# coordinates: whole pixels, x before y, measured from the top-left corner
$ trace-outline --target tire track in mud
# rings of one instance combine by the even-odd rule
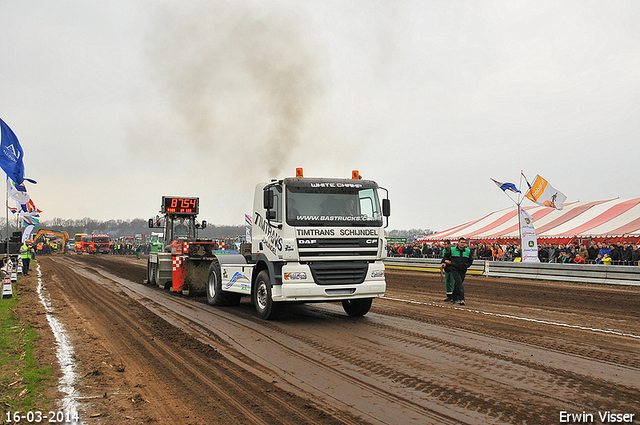
[[[522,327],[494,320],[494,322],[498,322],[495,326],[511,328],[510,332],[493,329],[487,326],[470,325],[464,322],[438,318],[422,311],[419,317],[415,314],[399,312],[395,309],[388,309],[384,307],[377,307],[376,312],[387,316],[415,320],[428,324],[448,327],[471,331],[480,334],[552,350],[586,358],[636,369],[640,369],[640,360],[631,359],[609,352],[600,351],[590,347],[574,346],[554,340],[551,336],[523,335],[517,333]],[[624,338],[613,335],[608,339]],[[554,333],[553,329],[546,331],[550,334]],[[588,331],[575,331],[579,332],[590,332]],[[637,355],[634,351],[632,355]],[[627,341],[633,343],[636,341]]]
[[[194,359],[187,353],[180,353],[188,358],[182,358],[179,362],[175,363],[175,348],[168,346],[155,336],[164,331],[166,327],[161,323],[146,323],[151,326],[151,332],[145,332],[139,320],[135,320],[131,313],[136,308],[134,301],[129,301],[126,315],[122,313],[125,299],[105,296],[104,291],[95,290],[99,285],[85,280],[83,285],[75,282],[65,285],[70,294],[78,299],[92,299],[99,311],[105,315],[118,331],[110,338],[116,338],[117,344],[109,344],[108,351],[116,353],[128,367],[132,362],[121,347],[125,347],[145,359],[148,364],[154,363],[159,376],[170,377],[185,382],[190,382],[190,376],[186,376],[183,363]],[[260,418],[251,412],[246,412],[244,407],[237,405],[233,399],[223,392],[221,399],[225,400],[213,410],[226,413],[225,420],[232,421],[244,417],[252,423],[261,424]],[[175,417],[174,413],[168,412],[168,418]],[[234,409],[238,410],[234,414],[229,411]],[[212,390],[220,390],[215,385]],[[198,393],[193,396],[198,398]]]
[[[266,383],[252,375],[231,365],[215,350],[185,335],[171,325],[153,314],[139,315],[138,309],[143,308],[135,301],[114,291],[104,290],[105,282],[91,283],[91,274],[104,281],[103,277],[89,268],[84,274],[77,269],[85,266],[73,261],[64,261],[65,265],[52,265],[61,274],[69,274],[60,269],[70,265],[90,280],[75,278],[65,285],[70,296],[93,300],[93,308],[97,308],[114,327],[117,332],[109,338],[116,338],[117,344],[110,344],[109,351],[117,353],[128,367],[133,363],[125,352],[132,352],[145,361],[144,365],[152,369],[161,382],[165,381],[174,392],[179,395],[180,403],[188,405],[207,406],[202,412],[194,413],[204,423],[233,423],[280,424],[285,416],[292,424],[362,424],[360,420],[341,414],[334,418],[327,412],[319,411],[309,403]],[[165,418],[179,420],[181,412],[173,412],[165,407]],[[178,340],[178,346],[172,341],[167,341],[166,336]]]
[[[547,392],[522,389],[529,396],[541,400],[548,399],[547,404],[540,403],[532,410],[530,405],[512,404],[503,400],[513,400],[512,383],[520,381],[527,381],[526,374],[533,374],[528,380],[539,380],[539,371],[549,374],[548,370],[532,362],[514,362],[512,358],[504,356],[500,358],[506,363],[514,363],[533,369],[533,373],[500,364],[494,364],[491,369],[485,367],[488,375],[502,374],[506,378],[518,377],[510,380],[505,388],[505,382],[495,384],[495,378],[483,382],[484,389],[494,393],[493,398],[475,394],[473,390],[460,390],[459,386],[451,386],[422,378],[416,378],[415,373],[425,369],[425,364],[417,363],[402,358],[400,363],[381,363],[375,360],[381,356],[379,344],[355,344],[351,339],[350,350],[340,348],[346,341],[337,341],[338,347],[331,344],[324,338],[314,339],[307,334],[290,331],[273,322],[261,322],[262,326],[273,330],[273,332],[262,332],[261,337],[273,339],[270,334],[284,334],[310,347],[295,353],[300,356],[309,351],[327,354],[335,360],[322,362],[334,368],[364,370],[367,376],[375,375],[385,379],[387,385],[417,390],[448,404],[463,406],[468,410],[474,410],[496,416],[501,420],[511,420],[516,417],[521,421],[533,423],[544,415],[559,409],[559,405],[564,402],[566,407],[567,401],[553,394],[560,386],[561,378],[553,377],[548,379]],[[475,350],[462,345],[435,338],[431,345],[446,347],[450,353],[470,352],[495,357],[490,351]],[[429,345],[405,338],[392,336],[401,333],[424,339],[424,335],[408,333],[397,328],[381,325],[377,326],[390,332],[384,333],[386,338],[404,343],[409,342],[422,347]],[[461,362],[465,369],[472,370],[489,364],[487,358],[483,357],[469,362]],[[343,318],[342,314],[316,309],[320,314]],[[398,372],[399,364],[412,366],[413,372]],[[570,388],[577,385],[570,381],[563,385]],[[577,408],[582,408],[581,400],[572,405]],[[361,347],[359,351],[352,352],[355,346]],[[367,353],[375,353],[372,358],[367,358]],[[357,334],[351,330],[346,330],[346,334]],[[282,349],[292,349],[289,344]],[[378,324],[368,322],[372,327]],[[547,417],[544,422],[554,417]]]
[[[435,312],[425,311],[425,308],[419,309],[415,307],[400,308],[376,305],[374,311],[381,314],[415,320],[425,323],[462,329],[520,343],[533,345],[543,348],[592,359],[604,362],[612,363],[636,369],[640,369],[640,359],[637,348],[632,347],[638,343],[623,336],[612,335],[607,337],[607,343],[601,347],[585,346],[581,343],[579,338],[569,341],[559,338],[558,331],[554,326],[540,324],[536,326],[547,329],[545,330],[533,329],[517,321],[506,318],[483,318],[482,323],[492,322],[493,326],[479,326],[462,321],[455,321],[451,319],[444,319],[437,315],[440,311]],[[631,346],[620,354],[612,353],[609,348],[618,340],[625,344],[618,344],[618,347],[625,345]],[[572,332],[583,332],[590,335],[589,330],[572,330]]]
[[[590,332],[574,330],[559,337],[554,327],[541,325],[534,328],[512,323],[508,318],[484,317],[470,324],[468,311],[448,308],[444,318],[441,307],[427,309],[376,301],[371,313],[362,320],[346,319],[343,313],[332,307],[327,308],[308,305],[293,309],[292,318],[278,322],[260,322],[243,311],[231,310],[231,314],[221,313],[225,319],[241,324],[248,320],[259,337],[270,340],[279,350],[377,394],[381,398],[397,404],[436,423],[503,423],[541,424],[558,423],[558,411],[570,409],[580,412],[586,409],[634,412],[636,400],[640,399],[640,391],[633,385],[622,385],[619,379],[600,379],[563,367],[562,363],[578,363],[583,370],[585,364],[601,365],[604,370],[628,369],[629,373],[639,375],[637,352],[630,351],[635,344],[617,336],[606,336],[590,345],[581,342],[581,338]],[[178,298],[183,305],[195,308],[193,300]],[[623,350],[606,349],[610,341]],[[205,304],[203,311],[219,315]],[[415,292],[415,299],[424,299],[424,293]],[[533,354],[543,357],[541,361],[530,359]],[[544,352],[556,362],[546,361]],[[495,340],[496,348],[491,347],[491,340]]]
[[[455,406],[487,416],[482,423],[490,423],[494,421],[513,423],[534,423],[557,409],[551,404],[524,405],[511,402],[513,394],[511,390],[501,385],[494,385],[486,392],[480,392],[464,386],[464,376],[455,374],[450,370],[437,372],[430,362],[422,363],[415,361],[411,357],[398,352],[380,352],[385,349],[381,344],[371,343],[358,343],[356,335],[346,349],[342,340],[335,343],[322,339],[315,339],[306,335],[287,331],[274,326],[276,330],[300,341],[317,351],[334,358],[333,364],[355,370],[366,377],[377,376],[377,385],[390,388],[386,390],[394,393],[409,392],[413,393],[409,398],[427,400],[424,404],[443,405],[448,409],[455,409]],[[452,373],[444,379],[434,378],[443,373]],[[425,354],[426,358],[433,359],[433,354]],[[439,356],[443,355],[440,350],[435,349]],[[462,360],[459,352],[456,360]],[[395,339],[400,342],[407,342],[407,340]],[[474,364],[480,364],[483,360],[478,360]],[[468,364],[459,368],[466,369]],[[414,393],[421,393],[421,397]]]
[[[637,389],[629,388],[538,364],[531,361],[526,361],[419,333],[408,331],[400,327],[369,321],[369,326],[383,331],[375,333],[381,337],[363,345],[353,341],[348,350],[339,346],[327,346],[326,342],[313,340],[301,335],[295,336],[319,351],[323,350],[350,365],[358,367],[392,382],[392,385],[424,393],[449,405],[455,405],[484,414],[488,413],[502,421],[513,423],[554,423],[559,410],[570,408],[580,411],[586,406],[600,406],[608,400],[621,397],[627,401],[615,402],[622,408],[633,409],[633,400],[637,400],[640,393]],[[387,340],[397,340],[393,347],[404,347],[412,345],[426,349],[436,354],[419,351],[419,355],[396,350],[387,350],[381,341]],[[440,358],[436,370],[426,359]],[[445,360],[455,357],[455,362]],[[326,312],[329,316],[338,314]],[[360,349],[355,351],[357,345]]]
[[[123,347],[130,346],[129,336],[123,332],[118,332],[108,338],[99,338],[108,332],[101,328],[94,318],[98,311],[91,308],[87,310],[87,306],[76,300],[88,300],[101,298],[87,288],[87,281],[75,273],[69,271],[67,266],[41,258],[39,260],[45,270],[44,275],[48,287],[53,290],[52,286],[58,286],[59,295],[65,299],[65,305],[74,311],[84,329],[85,337],[92,340],[100,340],[100,345],[109,353],[110,361],[122,367],[127,354]],[[147,397],[160,401],[155,407],[159,416],[163,418],[175,418],[177,412],[172,411],[169,406],[174,405],[175,401],[165,397],[162,392],[153,391],[153,386],[148,386],[145,392]],[[129,360],[127,367],[134,375],[143,374],[144,367]],[[85,377],[93,375],[102,375],[101,371],[97,369],[93,370],[84,369],[82,373]],[[152,358],[147,352],[143,351],[139,353],[141,358]],[[97,394],[82,394],[86,397],[97,397]],[[114,321],[113,327],[121,328],[121,324]],[[109,314],[109,309],[104,310],[104,303],[100,311]],[[84,415],[83,422],[87,422],[86,414]],[[76,339],[80,337],[76,331]],[[94,410],[102,410],[100,406]],[[124,307],[124,301],[119,307]],[[119,390],[129,392],[124,388]]]
[[[460,352],[471,354],[458,359],[465,369],[475,371],[484,371],[495,379],[502,378],[511,380],[516,375],[515,382],[535,380],[537,389],[531,392],[539,396],[543,395],[551,400],[566,403],[571,395],[577,392],[583,396],[587,394],[592,394],[594,399],[606,399],[620,397],[625,400],[640,400],[640,388],[626,386],[618,382],[609,382],[603,379],[588,376],[540,362],[507,355],[497,352],[496,347],[492,349],[486,349],[445,339],[408,330],[402,327],[394,327],[379,323],[375,323],[371,325],[380,329],[385,338],[397,340],[399,344],[411,344],[429,349],[433,349],[453,355]],[[640,377],[637,370],[630,368],[613,368],[611,373],[634,373]],[[539,388],[544,382],[539,378],[546,376],[544,393]],[[583,400],[574,400],[575,407],[582,407]],[[420,370],[424,365],[416,363],[413,368]],[[584,368],[586,371],[592,361],[586,361]]]
[[[278,347],[272,350],[282,356],[294,356],[318,370],[316,374],[331,374],[338,375],[343,385],[348,384],[358,386],[362,391],[371,394],[367,397],[377,397],[390,406],[402,406],[407,418],[413,417],[415,421],[410,423],[426,424],[453,424],[466,423],[451,417],[445,413],[439,413],[421,404],[417,404],[411,400],[405,399],[386,388],[375,385],[369,378],[361,379],[356,375],[341,370],[334,364],[327,364],[316,357],[316,353],[307,349],[301,349],[304,341],[294,338],[283,344],[281,340],[283,336],[290,337],[286,332],[281,332],[272,328],[273,323],[260,320],[252,315],[240,313],[239,317],[218,316],[214,319],[233,322],[234,328],[253,332],[252,338],[260,338],[270,341]],[[179,316],[175,309],[165,310],[167,314],[176,316],[176,320],[195,324],[200,330],[196,332],[203,336],[202,329],[212,332],[216,329],[208,329],[208,324],[198,319],[202,312],[211,320],[212,313],[220,311],[205,304],[195,303],[189,299],[174,296],[162,291],[156,291],[161,295],[170,299],[166,300],[173,304],[180,304],[188,309],[188,316]],[[360,411],[375,423],[396,424],[397,416],[391,422]],[[490,420],[484,421],[469,423],[494,423]],[[464,413],[456,415],[465,418],[464,409],[459,410]],[[255,359],[250,362],[255,368]],[[335,410],[341,407],[337,404]],[[358,407],[354,406],[355,410],[358,411]],[[166,306],[170,307],[167,302]]]
[[[404,346],[412,344],[438,352],[445,358],[456,355],[459,368],[468,371],[467,376],[476,375],[478,371],[485,371],[483,384],[488,392],[499,392],[506,384],[509,388],[503,396],[495,399],[497,407],[493,406],[492,411],[503,411],[510,412],[518,410],[503,401],[513,399],[514,389],[522,391],[539,400],[547,399],[547,403],[540,403],[542,407],[532,412],[532,404],[525,408],[534,414],[528,416],[530,420],[538,420],[544,412],[556,411],[568,407],[573,407],[579,410],[587,406],[601,406],[612,400],[617,400],[614,405],[623,409],[634,409],[633,400],[639,400],[640,392],[636,386],[631,387],[578,373],[541,363],[496,353],[491,350],[484,350],[406,330],[400,326],[389,326],[376,321],[367,321],[368,326],[382,328],[381,339],[397,340],[393,347]],[[357,346],[357,337],[352,341],[348,352],[341,348],[329,347],[324,339],[316,341],[303,334],[290,334],[319,350],[324,350],[351,365],[357,365],[370,372],[414,388],[432,388],[438,385],[433,380],[417,379],[415,374],[428,368],[427,364],[414,361],[417,356],[404,355],[397,351],[389,351],[386,358],[387,362],[376,362],[375,358],[385,349],[378,339],[370,344],[362,344],[355,355],[352,350]],[[594,360],[585,361],[570,355],[566,360],[582,363],[581,369],[587,373],[590,365],[595,365]],[[638,369],[614,367],[608,373],[632,373],[639,378]],[[408,367],[409,371],[404,373],[398,371],[400,365]],[[441,388],[437,388],[445,392],[451,389],[446,385],[439,384]],[[374,360],[368,359],[367,354],[375,351]],[[338,318],[340,313],[324,313]],[[520,382],[528,384],[529,388],[518,386]],[[459,385],[464,386],[464,378]],[[527,417],[519,413],[520,418]],[[552,416],[548,420],[558,419]],[[501,381],[497,386],[495,380]]]

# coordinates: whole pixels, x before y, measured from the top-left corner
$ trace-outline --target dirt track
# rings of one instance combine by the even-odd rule
[[[387,271],[387,297],[377,300],[367,317],[349,319],[338,304],[293,305],[279,322],[259,321],[251,305],[217,309],[206,305],[201,298],[185,298],[143,284],[146,261],[113,256],[74,256],[39,257],[44,285],[50,292],[60,319],[65,323],[73,339],[80,377],[81,417],[84,424],[161,423],[168,424],[560,424],[560,412],[594,414],[595,423],[600,423],[597,412],[635,414],[633,423],[640,423],[640,287],[612,287],[469,277],[465,283],[467,306],[453,306],[444,302],[440,276],[416,272]],[[46,332],[43,314],[21,313]],[[31,313],[37,313],[41,306],[33,302]],[[23,278],[31,286],[33,278]]]

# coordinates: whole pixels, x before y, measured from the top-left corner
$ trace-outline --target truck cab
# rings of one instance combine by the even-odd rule
[[[380,203],[378,195],[379,187],[374,181],[360,179],[355,170],[351,179],[305,178],[300,170],[296,177],[258,184],[254,192],[251,255],[236,256],[230,255],[218,257],[210,267],[207,289],[208,303],[215,305],[237,302],[240,295],[250,295],[260,318],[269,319],[278,317],[283,305],[288,302],[340,302],[349,316],[362,316],[369,311],[373,298],[383,296],[386,289],[383,259],[385,255],[384,220],[388,218],[391,209],[387,198]]]

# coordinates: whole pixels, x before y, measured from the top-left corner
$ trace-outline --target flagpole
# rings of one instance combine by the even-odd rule
[[[6,206],[5,210],[6,220],[6,246],[5,257],[8,258],[9,254],[9,231],[8,210],[8,190],[5,191],[6,201]]]
[[[522,195],[521,201],[524,200],[524,199],[531,190],[531,186],[528,181],[528,180],[524,174],[523,170],[521,170],[520,180],[520,184],[521,186],[523,177],[527,185],[527,190],[526,192],[522,192],[521,191]],[[524,248],[522,239],[521,224],[521,216],[520,211],[518,211],[519,221],[520,244],[521,248],[521,255],[523,255]],[[537,237],[536,239],[536,244],[537,242]]]
[[[522,239],[522,232],[520,208],[521,203],[524,197],[524,195],[522,195],[521,186],[522,188],[522,182],[523,170],[521,170],[521,174],[519,184],[520,195],[519,196],[519,201],[517,205],[518,211],[517,210],[518,218],[518,227],[520,243],[520,248],[521,262],[523,259],[523,251],[524,249]]]
[[[522,234],[521,217],[520,208],[520,204],[518,204],[518,212],[517,210],[518,218],[518,225],[520,244],[520,248],[521,262],[523,259],[523,250],[524,250]]]
[[[506,190],[503,190],[503,193],[516,205],[517,211],[516,211],[518,218],[518,232],[520,241],[519,244],[521,249],[520,254],[522,259],[523,248],[522,241],[521,222],[520,211],[520,207],[522,200],[518,194],[518,201],[515,201],[511,196],[506,193]],[[522,182],[522,176],[520,179],[520,187],[518,187],[518,190],[520,194],[522,194],[521,190],[520,190]]]
[[[524,170],[521,170],[520,181],[519,180],[519,185],[518,189],[521,191],[519,195],[519,204],[524,196],[524,195],[521,190],[522,185],[523,171]]]

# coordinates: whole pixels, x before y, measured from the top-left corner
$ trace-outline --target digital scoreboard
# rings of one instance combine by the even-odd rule
[[[199,206],[199,198],[166,197],[163,197],[162,210],[161,212],[171,214],[198,214]]]

